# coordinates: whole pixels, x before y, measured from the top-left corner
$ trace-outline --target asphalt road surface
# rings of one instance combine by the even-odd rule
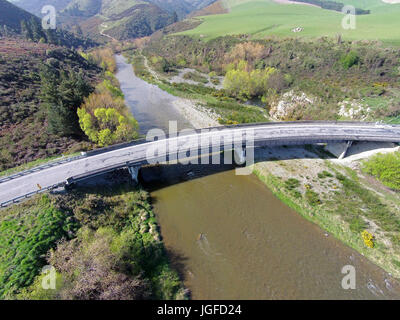
[[[207,132],[195,132],[150,142],[92,155],[76,160],[22,176],[11,180],[0,183],[0,203],[3,204],[16,198],[25,196],[40,189],[44,189],[64,182],[71,177],[87,175],[94,171],[101,171],[114,166],[139,163],[141,164],[155,158],[154,150],[159,149],[158,156],[166,154],[176,154],[180,152],[185,155],[188,149],[196,150],[201,142],[206,144],[210,141],[213,146],[218,147],[225,141],[223,137],[241,136],[246,133],[254,137],[254,145],[277,145],[296,144],[337,141],[371,141],[400,142],[400,126],[382,125],[367,123],[338,123],[316,122],[307,122],[305,123],[285,123],[259,124],[218,129]]]

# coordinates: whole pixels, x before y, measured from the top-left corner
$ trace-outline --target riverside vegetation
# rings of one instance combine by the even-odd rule
[[[400,153],[396,153],[382,154],[375,155],[368,160],[363,162],[363,171],[374,176],[386,186],[394,190],[400,191]]]
[[[1,298],[28,299],[182,299],[187,296],[175,271],[171,270],[160,236],[148,194],[144,191],[131,185],[129,181],[114,174],[110,179],[114,182],[106,186],[98,187],[79,188],[67,194],[58,195],[48,194],[39,196],[26,202],[2,211],[0,219],[0,239],[2,260],[1,264],[0,291]],[[57,269],[57,290],[44,290],[41,285],[43,276],[39,272],[44,264],[50,264]]]
[[[254,173],[273,191],[276,196],[307,219],[319,225],[347,245],[355,249],[369,259],[396,277],[400,278],[400,219],[399,215],[400,201],[398,193],[379,183],[371,183],[371,178],[367,174],[363,174],[363,164],[355,161],[356,166],[352,169],[348,166],[329,160],[331,156],[322,149],[309,146],[304,149],[300,147],[283,147],[266,150],[262,154],[264,160],[255,164]],[[299,159],[285,160],[289,154],[302,155]],[[399,182],[399,178],[392,174],[390,180],[394,184]],[[392,154],[388,154],[387,158],[392,158]],[[384,156],[375,156],[379,158]]]
[[[2,170],[23,165],[38,159],[51,158],[61,153],[70,154],[113,143],[131,140],[137,137],[138,124],[133,118],[124,104],[118,81],[114,78],[115,64],[111,49],[96,49],[86,54],[56,46],[19,40],[4,39],[0,41],[0,49],[5,59],[0,65],[0,83],[2,90],[2,110],[0,144],[1,148],[0,161]],[[13,60],[12,64],[4,62]]]
[[[385,47],[376,42],[361,43],[344,41],[340,38],[300,39],[285,39],[272,37],[260,40],[250,40],[244,36],[225,36],[207,41],[200,40],[187,36],[169,35],[165,36],[153,35],[141,51],[147,58],[152,69],[168,77],[180,68],[186,67],[196,69],[205,73],[212,73],[225,76],[224,89],[213,94],[228,98],[233,98],[238,102],[259,99],[271,118],[281,120],[342,120],[349,119],[369,121],[381,120],[397,124],[400,118],[399,91],[399,53],[395,48]],[[172,85],[180,91],[205,91],[200,82],[198,86],[190,86],[183,84]],[[263,72],[269,72],[268,76],[263,77]],[[135,62],[140,64],[140,57]],[[144,70],[138,70],[140,75]]]
[[[6,299],[182,299],[187,297],[177,273],[170,268],[147,193],[126,181],[114,177],[115,183],[108,188],[93,188],[87,193],[83,190],[76,190],[66,195],[45,194],[2,211],[0,215],[0,248],[2,259],[0,266],[0,298]],[[29,24],[22,24],[23,37],[7,29],[6,37],[0,39],[0,88],[2,105],[0,138],[1,152],[1,171],[17,166],[27,168],[63,154],[75,154],[79,151],[137,138],[138,125],[123,102],[123,95],[114,76],[115,63],[112,51],[106,48],[96,48],[87,52],[66,48],[52,42],[48,33],[41,37],[33,31],[37,29],[36,19]],[[57,290],[50,292],[42,289],[40,272],[42,267],[50,262],[57,269]],[[90,262],[93,269],[85,268]]]
[[[89,60],[94,60],[101,64],[104,72],[104,80],[96,88],[94,92],[84,99],[84,102],[77,111],[80,127],[88,138],[99,146],[105,146],[121,142],[133,140],[138,137],[138,124],[129,111],[124,102],[124,96],[119,87],[118,81],[113,74],[116,70],[112,49],[101,49],[84,56]]]

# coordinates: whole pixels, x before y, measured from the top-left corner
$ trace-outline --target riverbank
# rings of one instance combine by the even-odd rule
[[[305,148],[299,147],[283,147],[264,150],[254,167],[254,172],[278,198],[290,207],[294,209],[306,219],[315,223],[323,229],[379,266],[396,278],[400,278],[400,243],[398,226],[400,221],[400,198],[398,193],[390,190],[372,178],[363,174],[360,168],[360,158],[353,156],[353,161],[347,160],[341,161],[334,159],[321,148],[310,147]],[[373,248],[369,248],[363,240],[362,232],[366,230],[374,236]]]
[[[124,55],[132,65],[136,76],[149,83],[157,86],[162,90],[170,94],[175,97],[174,105],[196,128],[213,127],[220,125],[225,125],[243,123],[266,122],[271,120],[266,109],[247,104],[243,104],[228,96],[225,93],[221,88],[222,78],[208,75],[209,79],[218,78],[219,85],[205,85],[202,83],[195,84],[192,80],[179,77],[179,81],[176,81],[177,76],[188,73],[184,71],[175,72],[168,76],[153,69],[147,58],[143,56],[139,51],[125,51]]]

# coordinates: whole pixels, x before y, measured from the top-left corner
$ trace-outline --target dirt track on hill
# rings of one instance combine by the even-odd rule
[[[289,0],[272,0],[275,2],[281,4],[296,4],[303,5],[312,6],[320,8],[321,7],[313,4],[302,2],[293,1]],[[400,0],[386,0],[389,1],[400,1]]]

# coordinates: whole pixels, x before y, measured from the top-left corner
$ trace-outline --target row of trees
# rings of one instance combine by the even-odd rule
[[[41,23],[40,19],[33,16],[30,20],[21,20],[21,31],[23,36],[27,39],[35,42],[39,42],[70,47],[81,47],[86,48],[94,46],[96,44],[91,40],[86,38],[82,38],[82,32],[80,28],[77,29],[77,36],[64,30],[58,29],[43,29]]]
[[[0,36],[6,37],[10,37],[14,35],[15,35],[15,31],[10,28],[6,25],[0,25]]]
[[[92,63],[99,65],[103,70],[103,72],[110,72],[111,74],[115,73],[116,69],[116,62],[114,58],[112,49],[110,48],[99,48],[87,54],[86,54],[82,52],[81,55],[87,60]]]
[[[84,102],[84,98],[88,96],[94,89],[86,79],[81,70],[77,73],[72,70],[67,71],[63,70],[60,71],[50,65],[45,64],[40,74],[41,80],[41,99],[47,112],[48,124],[48,128],[51,133],[61,136],[78,136],[82,135],[82,131],[79,126],[79,121],[77,113],[78,107]]]
[[[298,0],[296,1],[313,4],[319,6],[324,9],[337,11],[341,12],[344,6],[344,4],[339,2],[324,0]],[[359,8],[355,8],[355,14],[358,15],[370,14],[370,10],[367,10]]]

